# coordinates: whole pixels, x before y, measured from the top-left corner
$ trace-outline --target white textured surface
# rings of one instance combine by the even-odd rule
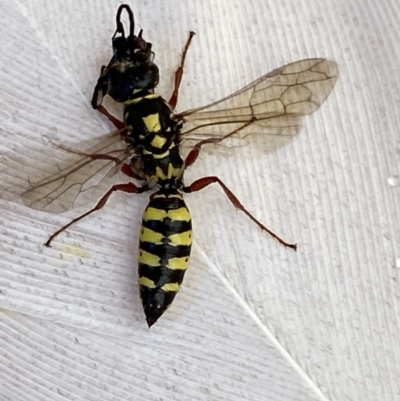
[[[377,2],[356,0],[279,2],[259,0],[239,1],[132,1],[137,23],[152,43],[163,75],[159,90],[168,97],[180,52],[189,30],[198,32],[188,56],[179,111],[215,100],[244,85],[273,68],[302,58],[325,57],[338,61],[341,76],[332,96],[316,114],[308,118],[298,139],[272,155],[261,155],[251,148],[233,149],[231,155],[205,154],[188,173],[186,182],[210,173],[219,175],[257,217],[284,237],[299,242],[298,253],[287,250],[263,234],[229,204],[217,187],[187,198],[193,214],[197,244],[183,288],[169,311],[149,332],[146,328],[136,286],[136,245],[140,218],[147,197],[116,196],[104,210],[73,228],[50,249],[42,247],[47,235],[76,215],[77,210],[58,216],[36,212],[14,202],[0,200],[0,317],[0,400],[296,400],[338,400],[392,401],[400,398],[399,270],[396,261],[400,256],[400,186],[389,186],[388,178],[400,175],[400,86],[398,77],[400,32],[400,17],[396,1]],[[1,15],[0,98],[1,152],[20,151],[20,161],[31,168],[46,150],[40,136],[55,132],[70,139],[94,138],[112,127],[88,107],[99,66],[109,59],[117,1],[80,1],[20,0],[16,2],[0,0]]]

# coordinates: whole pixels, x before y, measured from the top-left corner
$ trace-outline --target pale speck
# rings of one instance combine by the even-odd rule
[[[396,260],[396,267],[399,268],[400,268],[400,258],[399,256]]]
[[[390,186],[398,186],[400,183],[400,179],[398,175],[393,175],[388,178],[388,182]]]

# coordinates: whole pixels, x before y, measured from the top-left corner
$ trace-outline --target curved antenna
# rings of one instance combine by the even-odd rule
[[[116,21],[117,28],[114,37],[117,33],[121,33],[124,38],[125,34],[123,24],[121,21],[121,15],[124,8],[127,12],[129,16],[130,27],[129,28],[129,37],[133,37],[134,33],[134,15],[130,7],[126,4],[122,4],[117,10]]]

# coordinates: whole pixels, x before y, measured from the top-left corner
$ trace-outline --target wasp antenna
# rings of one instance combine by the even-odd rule
[[[114,40],[117,35],[117,34],[121,34],[123,38],[125,38],[125,34],[124,29],[122,22],[118,21],[118,18],[117,21],[117,27],[115,32],[113,36],[112,37],[112,41]]]
[[[129,36],[133,37],[134,31],[134,15],[130,7],[126,4],[122,4],[118,9],[117,11],[116,20],[117,28],[117,32],[121,32],[124,37],[124,32],[123,25],[121,21],[121,15],[124,8],[127,12],[129,16],[129,21],[130,25],[129,32]]]

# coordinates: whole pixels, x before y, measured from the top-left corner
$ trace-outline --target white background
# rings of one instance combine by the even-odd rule
[[[105,400],[337,400],[392,401],[400,398],[399,298],[400,236],[399,222],[400,185],[393,185],[400,174],[399,96],[400,34],[400,12],[395,1],[328,0],[268,1],[263,0],[233,1],[136,1],[130,3],[146,39],[152,41],[162,76],[158,91],[168,98],[172,88],[173,75],[189,30],[197,32],[190,49],[178,109],[183,110],[219,99],[278,66],[304,58],[322,57],[338,61],[341,76],[331,96],[313,116],[306,118],[300,136],[273,154],[261,154],[251,147],[234,149],[229,153],[205,153],[186,174],[187,183],[206,174],[219,175],[255,216],[289,241],[298,242],[298,253],[288,250],[263,233],[231,205],[217,186],[186,198],[193,214],[196,244],[184,285],[172,307],[149,332],[146,326],[138,295],[136,266],[138,231],[147,196],[116,195],[104,209],[59,236],[51,249],[43,247],[48,235],[80,213],[79,209],[57,216],[31,210],[17,201],[0,200],[0,340],[0,400]],[[54,133],[71,141],[92,139],[112,129],[110,123],[90,108],[89,100],[101,65],[109,60],[118,1],[1,0],[0,112],[1,154],[18,158],[20,177],[49,152],[41,138]],[[17,173],[2,167],[2,181]]]

